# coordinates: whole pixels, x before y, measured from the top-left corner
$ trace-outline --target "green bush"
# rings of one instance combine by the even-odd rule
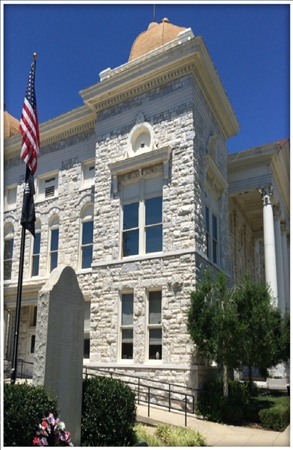
[[[203,416],[208,420],[215,422],[226,422],[239,424],[243,421],[244,413],[244,406],[249,404],[250,395],[249,394],[249,387],[237,381],[228,380],[228,388],[229,396],[224,398],[223,391],[223,380],[220,378],[209,380],[205,385],[203,391],[198,394],[197,413]]]
[[[206,438],[197,431],[191,429],[172,426],[167,424],[160,424],[157,428],[155,432],[155,436],[161,441],[163,446],[172,447],[192,447],[197,446],[199,447],[206,446]]]
[[[119,380],[105,377],[93,377],[83,381],[83,394],[82,409],[81,432],[81,441],[83,446],[102,446],[106,447],[111,446],[132,446],[135,442],[135,434],[133,430],[136,418],[135,394],[129,387]]]
[[[148,446],[155,447],[189,447],[187,446],[196,447],[202,447],[207,445],[205,436],[198,432],[198,431],[187,428],[177,427],[167,424],[162,424],[150,431],[151,429],[141,424],[137,424],[134,429],[136,434],[137,442],[146,442]]]
[[[290,405],[288,401],[288,404],[279,404],[268,409],[263,409],[259,411],[260,424],[264,428],[276,431],[284,431],[287,426],[289,425],[290,421]]]
[[[51,412],[57,417],[59,413],[57,398],[48,393],[43,386],[34,386],[26,383],[22,384],[13,384],[4,383],[4,446],[16,446],[20,447],[27,446],[32,446],[32,441],[35,435],[35,432],[41,420]]]

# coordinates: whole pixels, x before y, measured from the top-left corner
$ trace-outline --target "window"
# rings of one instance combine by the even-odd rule
[[[215,215],[213,213],[212,215],[212,247],[213,255],[212,259],[213,263],[217,263],[217,244],[218,246],[217,236],[218,232],[217,231],[217,219]]]
[[[91,304],[89,301],[85,301],[84,304],[84,345],[83,358],[88,359],[90,358],[90,312]]]
[[[37,317],[37,306],[30,306],[29,313],[29,326],[32,327],[36,327]]]
[[[205,216],[206,222],[206,254],[209,259],[214,263],[217,264],[218,262],[218,222],[217,218],[215,214],[211,213],[210,209],[206,206],[205,212],[206,218]]]
[[[35,227],[35,238],[30,238],[33,240],[32,259],[32,265],[31,276],[38,276],[39,274],[40,251],[41,235],[41,225],[39,221],[37,221]]]
[[[120,309],[121,313],[120,315],[121,319],[120,328],[121,356],[119,357],[122,359],[133,359],[133,293],[122,293],[121,296],[121,305]]]
[[[49,268],[50,272],[57,267],[58,263],[58,256],[59,234],[59,219],[57,216],[52,219],[51,218],[49,234],[50,232],[49,243]]]
[[[153,360],[162,360],[162,310],[161,291],[150,291],[148,294],[148,326],[147,324],[148,332],[148,359]]]
[[[7,209],[11,209],[15,207],[16,206],[17,194],[17,187],[15,186],[11,186],[13,187],[7,187],[5,191],[5,199],[4,201],[6,210]]]
[[[209,258],[210,250],[210,232],[209,215],[209,209],[207,206],[205,210],[206,218],[206,253],[208,258]]]
[[[49,198],[56,197],[58,194],[58,175],[56,174],[52,174],[52,175],[42,178],[39,179],[38,188],[38,200],[43,200]]]
[[[140,180],[140,182],[127,185],[123,187],[123,214],[122,237],[122,256],[124,257],[141,254],[145,254],[162,251],[162,179],[160,178],[153,178],[155,179]],[[138,191],[140,194],[139,198],[127,202],[127,199],[137,195]]]
[[[91,162],[86,161],[88,162],[83,163],[82,168],[82,186],[85,187],[89,187],[93,185],[94,184],[95,172],[95,161],[93,160],[89,161]]]
[[[11,279],[12,273],[12,269],[13,249],[14,241],[13,237],[14,233],[14,229],[12,224],[10,224],[5,227],[4,244],[4,280],[8,280]]]
[[[93,205],[87,205],[83,210],[81,218],[81,267],[82,269],[91,267],[92,260],[93,244]]]

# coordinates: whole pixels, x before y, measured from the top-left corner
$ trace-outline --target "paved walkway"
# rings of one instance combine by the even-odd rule
[[[245,446],[250,447],[283,447],[290,446],[290,426],[283,432],[278,432],[252,428],[223,425],[198,419],[191,415],[187,415],[187,427],[197,430],[206,437],[208,446],[221,447],[241,447]],[[163,423],[184,427],[185,425],[185,417],[183,413],[169,412],[165,410],[154,407],[150,407],[150,417],[148,417],[148,407],[141,404],[137,406],[137,421],[145,424],[156,425]]]

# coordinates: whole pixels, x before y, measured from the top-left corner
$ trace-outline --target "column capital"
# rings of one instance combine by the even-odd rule
[[[260,193],[262,197],[263,202],[263,206],[265,206],[269,204],[271,205],[272,204],[273,186],[267,186],[269,187],[264,187],[260,189],[259,190]]]

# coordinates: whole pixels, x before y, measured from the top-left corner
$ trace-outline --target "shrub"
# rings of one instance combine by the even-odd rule
[[[137,424],[134,429],[134,430],[136,437],[136,443],[142,442],[146,442],[149,446],[154,447],[158,447],[162,446],[162,442],[159,440],[157,436],[150,432],[149,431],[147,427],[142,425],[143,424]]]
[[[275,406],[268,409],[262,409],[259,413],[260,422],[262,427],[268,429],[276,431],[284,431],[287,426],[289,425],[290,421],[290,404],[284,405],[286,404],[279,404]]]
[[[185,447],[190,446],[192,447],[197,446],[199,447],[206,446],[206,438],[198,432],[198,431],[186,428],[177,427],[165,424],[160,424],[157,428],[155,432],[155,436],[161,441],[163,446],[174,447]]]
[[[249,404],[250,396],[248,386],[236,381],[229,380],[228,386],[229,392],[229,396],[224,398],[223,391],[223,380],[220,378],[209,380],[205,385],[203,391],[198,394],[197,413],[204,416],[207,419],[216,422],[242,423],[244,415],[244,406]]]
[[[16,446],[20,447],[27,446],[32,446],[32,441],[35,435],[35,432],[42,418],[48,416],[49,413],[53,413],[57,417],[59,414],[57,398],[48,393],[43,386],[34,386],[26,383],[22,384],[13,384],[4,383],[4,446]]]
[[[132,446],[135,441],[135,435],[133,430],[136,419],[135,395],[131,388],[119,380],[105,377],[93,377],[83,381],[83,394],[82,409],[81,432],[81,441],[83,446],[102,446],[106,447],[111,446]]]

